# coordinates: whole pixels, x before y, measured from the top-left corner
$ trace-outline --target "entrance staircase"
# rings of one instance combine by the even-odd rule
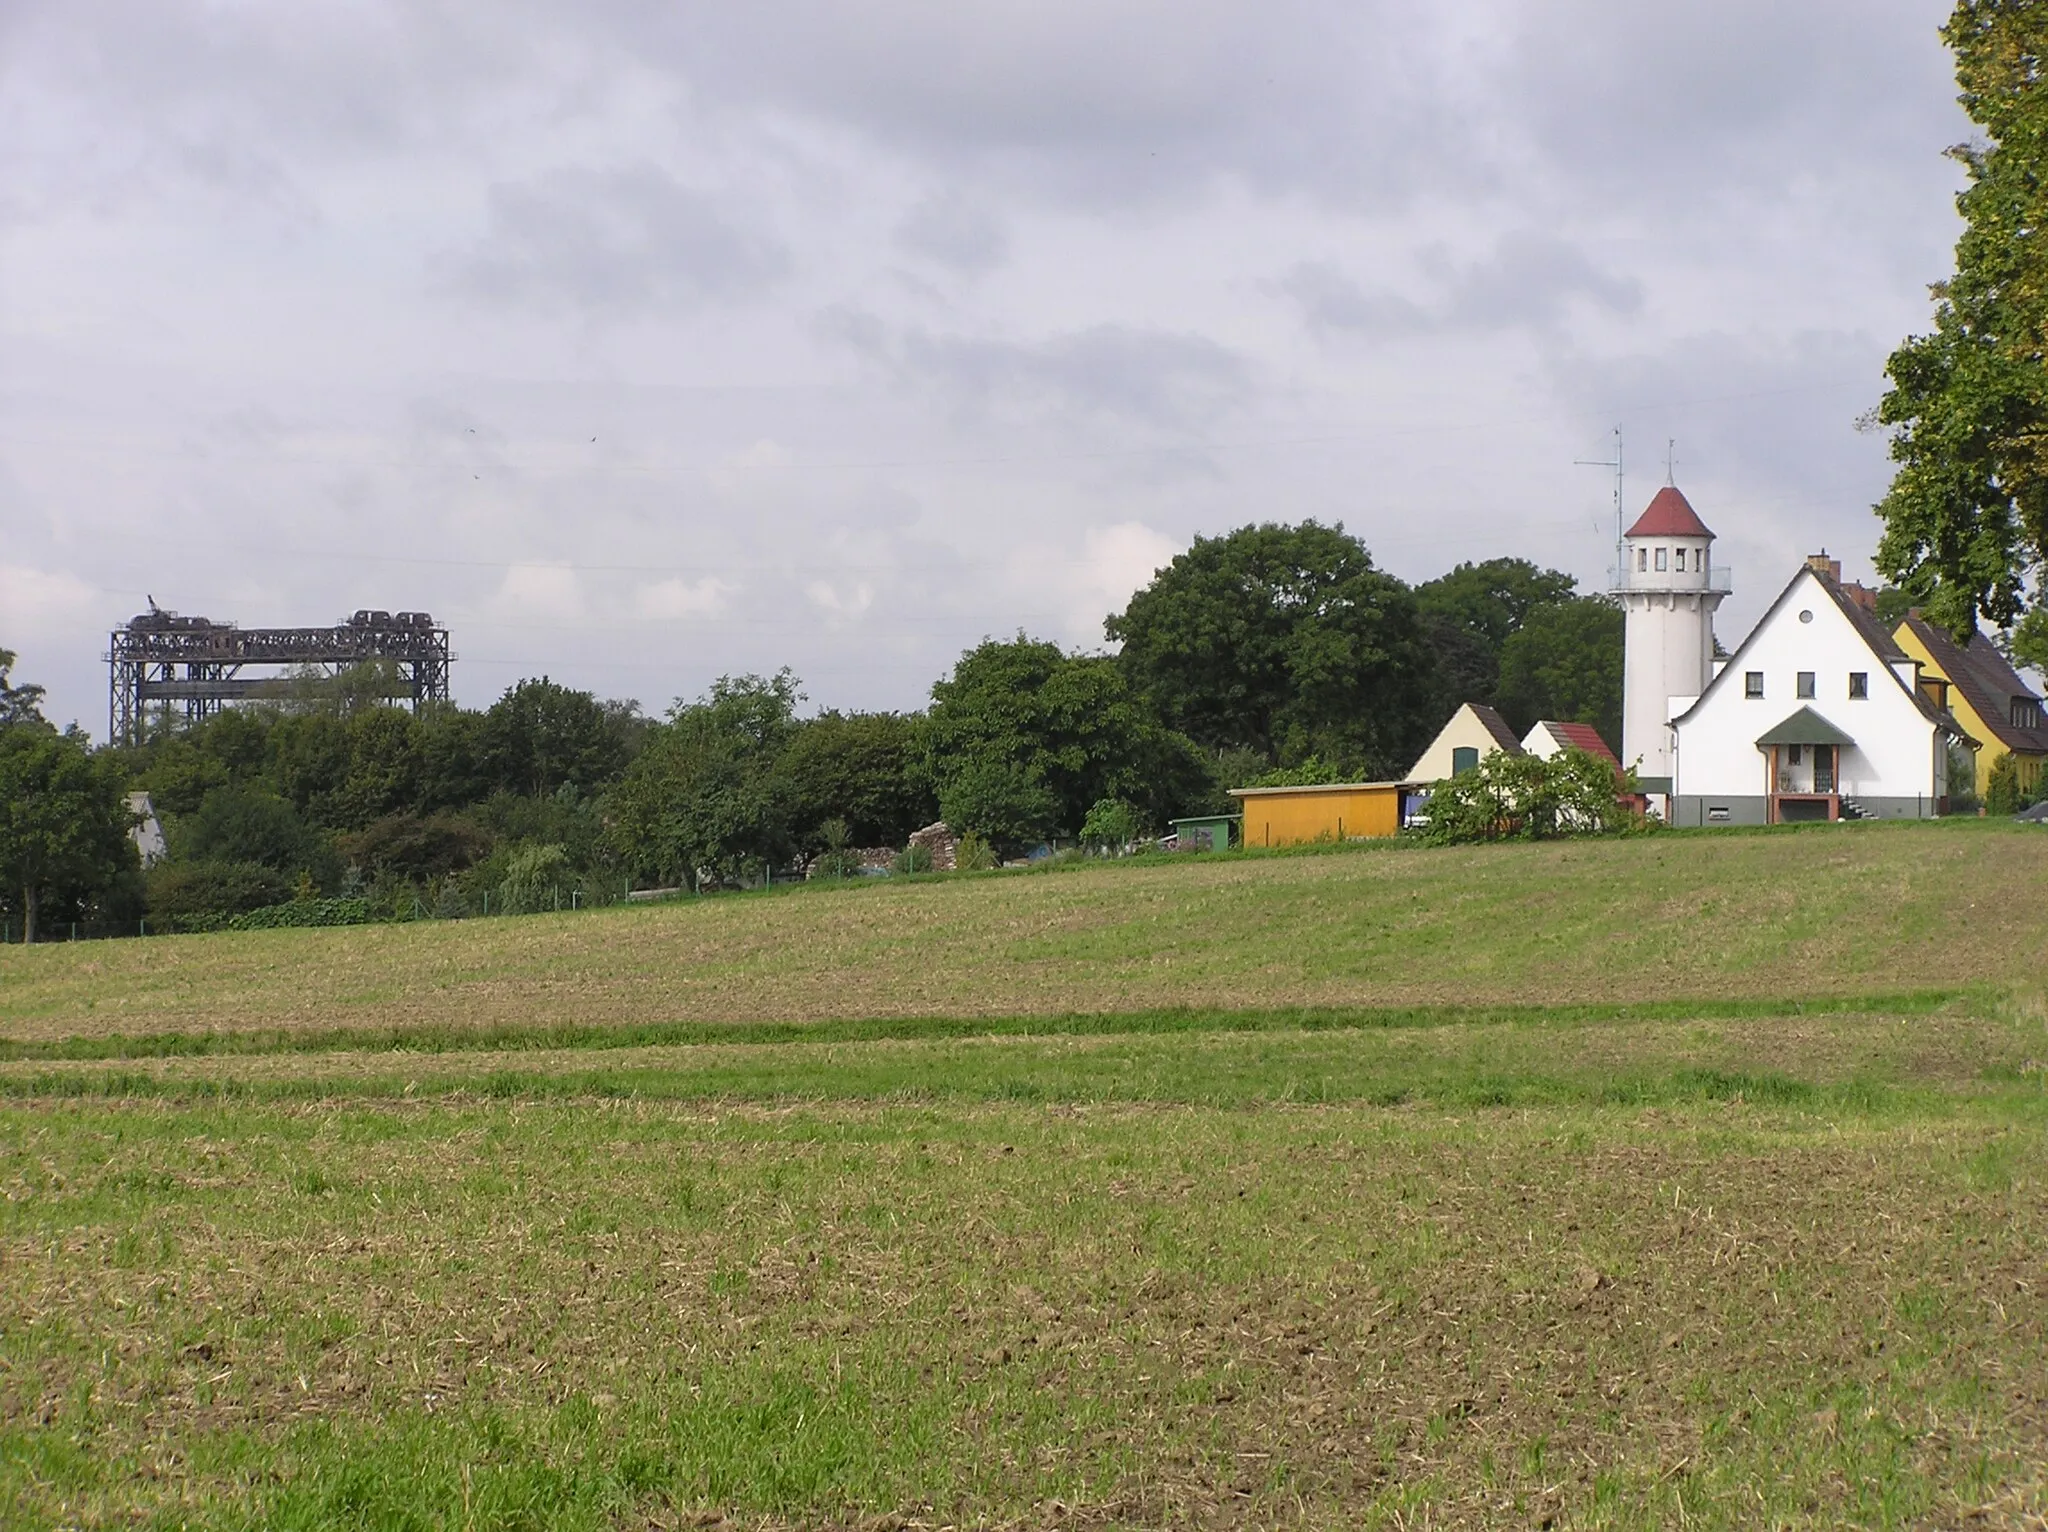
[[[1843,796],[1839,799],[1840,817],[1844,820],[1874,820],[1877,816],[1851,797]]]

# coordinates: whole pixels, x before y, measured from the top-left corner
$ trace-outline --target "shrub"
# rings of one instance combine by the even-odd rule
[[[859,875],[862,866],[859,854],[850,847],[851,832],[847,821],[841,818],[833,818],[825,821],[820,828],[825,847],[812,864],[812,876],[823,879],[842,879]]]
[[[1484,756],[1477,767],[1431,787],[1424,839],[1436,845],[1504,839],[1534,839],[1613,832],[1632,827],[1639,818],[1625,796],[1636,791],[1632,774],[1618,775],[1610,762],[1571,748],[1550,759],[1497,752]]]
[[[1083,823],[1080,837],[1085,847],[1095,851],[1121,853],[1143,835],[1144,829],[1138,810],[1126,800],[1105,797],[1094,804]]]
[[[504,912],[510,914],[533,913],[559,905],[563,889],[573,882],[565,849],[557,843],[522,847],[510,857],[501,889]]]
[[[165,862],[151,868],[145,879],[148,918],[151,928],[166,931],[190,931],[220,929],[233,917],[249,911],[285,902],[291,898],[292,884],[280,871],[254,863],[201,861],[187,863]]]
[[[478,823],[459,814],[441,813],[425,816],[401,814],[381,818],[342,841],[342,851],[351,864],[375,874],[386,874],[409,880],[428,881],[468,869],[489,853],[492,835]]]
[[[993,870],[999,866],[999,859],[993,846],[976,834],[969,832],[961,837],[955,852],[955,869],[961,871],[982,871]]]
[[[233,917],[227,924],[228,929],[246,931],[295,927],[328,927],[369,923],[374,916],[368,899],[357,898],[299,899],[257,909]]]
[[[932,856],[928,847],[920,845],[910,845],[897,854],[892,864],[892,872],[903,875],[931,872],[933,866]]]
[[[2019,813],[2025,806],[2025,795],[2019,775],[2017,759],[2009,750],[1994,763],[1988,777],[1983,801],[1986,814],[1991,816],[2006,817]]]

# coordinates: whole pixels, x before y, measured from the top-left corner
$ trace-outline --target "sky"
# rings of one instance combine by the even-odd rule
[[[1630,518],[1671,472],[1711,528],[1736,586],[1719,623],[1732,647],[1807,553],[1825,547],[1867,579],[1887,470],[1884,439],[1856,425],[1882,394],[1885,355],[1931,319],[1927,286],[1951,268],[1960,172],[1943,150],[1969,135],[1938,34],[1947,0],[1476,1],[1449,7],[1374,0],[1007,0],[679,6],[668,0],[7,0],[0,4],[0,639],[58,719],[106,732],[106,634],[147,603],[251,626],[331,624],[359,608],[429,610],[452,630],[456,700],[479,707],[531,674],[664,710],[726,674],[793,669],[813,707],[913,709],[973,643],[1020,632],[1099,650],[1103,620],[1194,538],[1258,521],[1341,521],[1387,570],[1419,582],[1464,561],[1517,555],[1604,587],[1615,544],[1614,432],[1620,428]]]

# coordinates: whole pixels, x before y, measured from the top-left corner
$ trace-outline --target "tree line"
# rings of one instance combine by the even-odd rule
[[[964,653],[917,713],[821,711],[807,715],[796,676],[729,676],[656,717],[543,677],[519,681],[486,709],[434,706],[416,713],[376,702],[347,675],[107,749],[44,721],[38,689],[8,682],[13,656],[0,653],[0,913],[13,927],[76,921],[150,929],[201,929],[277,907],[329,908],[338,899],[362,916],[446,916],[614,898],[631,886],[732,887],[824,854],[843,867],[850,847],[900,847],[918,827],[939,819],[1000,855],[1065,837],[1156,832],[1173,816],[1229,809],[1227,788],[1276,781],[1398,777],[1460,702],[1492,702],[1521,730],[1542,716],[1591,723],[1615,740],[1621,707],[1622,616],[1606,598],[1579,594],[1570,576],[1515,558],[1467,564],[1413,588],[1378,567],[1356,536],[1312,522],[1256,525],[1195,542],[1104,624],[1116,653],[1077,653],[1029,635],[988,639]],[[169,855],[145,871],[136,863],[124,798],[147,791],[165,829]]]

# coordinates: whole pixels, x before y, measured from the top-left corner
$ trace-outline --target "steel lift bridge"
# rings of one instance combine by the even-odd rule
[[[255,666],[276,672],[312,667],[329,676],[376,662],[386,698],[409,701],[416,712],[425,702],[448,701],[451,654],[448,630],[436,626],[430,614],[363,609],[334,627],[243,629],[231,622],[184,616],[158,608],[152,599],[150,608],[110,634],[109,738],[114,745],[139,742],[151,725],[166,726],[176,717],[198,722],[234,702],[289,696],[289,674],[246,676],[244,670]]]

